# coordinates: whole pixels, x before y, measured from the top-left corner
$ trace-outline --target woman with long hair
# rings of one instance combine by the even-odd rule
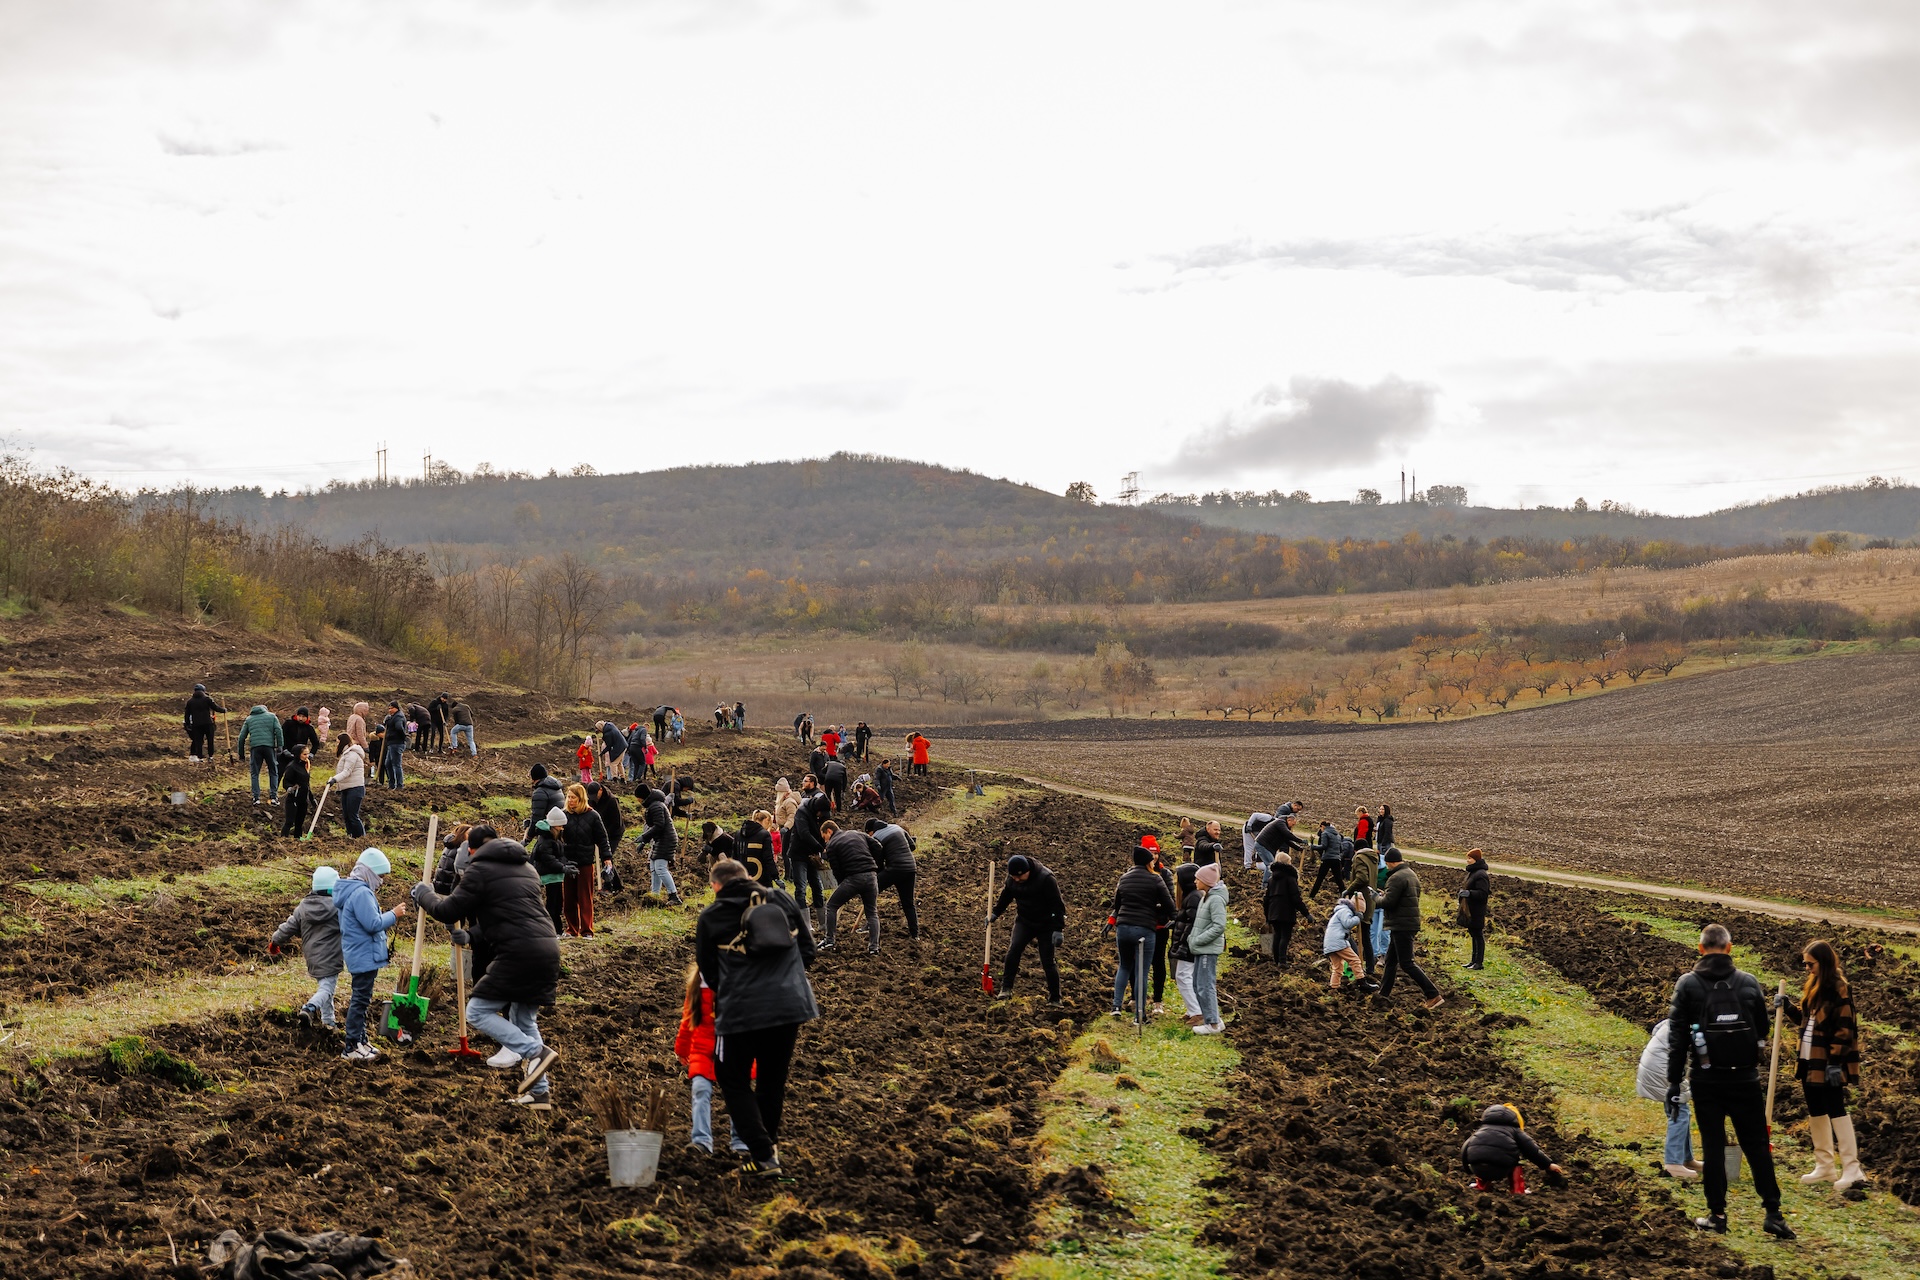
[[[594,894],[601,861],[611,857],[612,852],[603,820],[591,806],[585,786],[575,782],[566,787],[564,806],[567,819],[563,837],[563,854],[568,867],[562,885],[563,914],[567,936],[592,937],[594,930]]]
[[[1852,1117],[1846,1112],[1846,1086],[1858,1084],[1859,1051],[1858,1028],[1849,988],[1832,943],[1816,939],[1802,952],[1806,975],[1799,1003],[1780,993],[1774,1001],[1801,1030],[1796,1073],[1801,1083],[1809,1115],[1809,1126],[1815,1149],[1815,1168],[1801,1177],[1801,1183],[1814,1184],[1831,1179],[1841,1191],[1867,1179],[1860,1166]]]

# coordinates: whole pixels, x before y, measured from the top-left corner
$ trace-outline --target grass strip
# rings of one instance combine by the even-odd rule
[[[1653,1170],[1665,1127],[1657,1104],[1635,1096],[1635,1075],[1646,1033],[1639,1025],[1605,1012],[1584,992],[1542,961],[1489,937],[1485,972],[1458,972],[1469,946],[1465,932],[1451,928],[1433,928],[1426,937],[1441,966],[1486,1009],[1526,1020],[1495,1034],[1507,1056],[1527,1075],[1553,1094],[1561,1127],[1595,1141],[1603,1156],[1626,1166],[1674,1203],[1676,1212],[1703,1213],[1703,1202]],[[1785,1246],[1760,1232],[1762,1212],[1748,1181],[1730,1188],[1730,1234],[1722,1239],[1751,1263],[1774,1266],[1781,1277],[1853,1274],[1861,1280],[1902,1280],[1920,1273],[1920,1220],[1889,1194],[1870,1192],[1864,1202],[1841,1199],[1829,1185],[1809,1189],[1796,1182],[1802,1148],[1776,1133],[1776,1166],[1784,1192],[1783,1208],[1801,1240]]]

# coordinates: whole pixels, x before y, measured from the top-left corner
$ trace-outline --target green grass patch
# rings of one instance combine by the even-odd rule
[[[1647,1035],[1640,1026],[1602,1011],[1588,995],[1545,963],[1490,936],[1484,973],[1455,972],[1453,979],[1487,1009],[1525,1019],[1527,1023],[1495,1032],[1507,1058],[1554,1096],[1561,1129],[1593,1139],[1605,1157],[1626,1166],[1642,1179],[1650,1204],[1671,1201],[1675,1212],[1704,1213],[1704,1199],[1652,1169],[1660,1154],[1665,1122],[1657,1103],[1635,1096],[1636,1068]],[[1801,1240],[1785,1247],[1759,1231],[1763,1212],[1747,1181],[1734,1185],[1728,1201],[1732,1231],[1723,1240],[1751,1263],[1775,1266],[1782,1277],[1820,1277],[1850,1273],[1862,1280],[1902,1280],[1920,1273],[1920,1219],[1890,1194],[1871,1191],[1865,1201],[1844,1201],[1827,1185],[1807,1189],[1796,1181],[1803,1155],[1810,1163],[1810,1149],[1797,1135],[1775,1130],[1776,1157],[1787,1216]],[[1465,931],[1438,927],[1427,935],[1438,965],[1453,972],[1467,954]]]
[[[104,1048],[105,1055],[114,1068],[124,1075],[145,1075],[189,1088],[205,1090],[215,1087],[216,1082],[213,1077],[191,1062],[160,1047],[152,1045],[139,1035],[128,1035],[109,1041]]]

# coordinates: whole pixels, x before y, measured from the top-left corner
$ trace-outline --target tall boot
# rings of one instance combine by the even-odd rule
[[[1800,1182],[1810,1185],[1832,1180],[1836,1173],[1834,1158],[1834,1122],[1827,1116],[1817,1115],[1809,1118],[1809,1128],[1815,1151],[1815,1165],[1812,1171],[1800,1176]]]
[[[1856,1138],[1852,1116],[1832,1117],[1831,1124],[1842,1168],[1841,1175],[1834,1180],[1836,1188],[1843,1191],[1867,1179],[1859,1163]]]

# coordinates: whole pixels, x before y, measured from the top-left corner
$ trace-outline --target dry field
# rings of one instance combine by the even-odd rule
[[[1243,812],[1295,797],[1306,800],[1309,815],[1350,823],[1356,805],[1395,807],[1398,838],[1413,846],[1484,847],[1497,857],[1597,872],[1844,905],[1920,910],[1920,884],[1900,857],[1909,815],[1920,801],[1920,751],[1910,733],[1920,702],[1920,656],[1870,655],[1745,668],[1633,688],[1568,704],[1448,724],[1314,733],[1228,732],[1218,723],[1202,738],[1162,722],[1111,722],[1102,741],[1089,726],[1069,740],[1046,740],[1044,726],[1023,726],[997,739],[943,740],[942,753],[962,761],[1218,811]]]

